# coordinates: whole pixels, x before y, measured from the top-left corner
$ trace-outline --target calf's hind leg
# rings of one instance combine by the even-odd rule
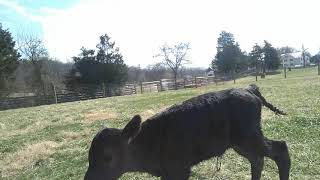
[[[263,140],[257,141],[244,141],[249,143],[244,144],[233,147],[234,150],[239,154],[245,157],[250,161],[251,165],[251,170],[252,180],[259,180],[261,176],[262,169],[263,169],[264,156],[268,157],[275,161],[278,167],[280,180],[287,180],[289,179],[289,175],[291,163],[290,158],[288,151],[287,144],[283,141],[277,141],[271,140],[264,138]]]
[[[289,178],[289,174],[290,170],[291,162],[286,143],[283,141],[276,141],[265,138],[264,143],[265,141],[264,148],[264,156],[268,157],[274,160],[276,163],[278,167],[279,172],[279,176],[280,180],[288,180]]]
[[[241,147],[234,147],[233,149],[239,154],[243,156],[248,159],[251,165],[251,180],[260,180],[261,176],[261,173],[263,169],[264,161],[264,157],[260,155],[255,151],[251,151],[245,148],[240,146]]]

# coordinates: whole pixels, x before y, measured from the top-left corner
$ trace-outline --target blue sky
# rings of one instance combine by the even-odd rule
[[[71,7],[76,4],[80,0],[0,0],[0,21],[4,27],[10,29],[10,31],[14,36],[21,30],[31,31],[35,34],[41,37],[43,36],[43,31],[41,22],[33,20],[27,15],[44,16],[47,14],[43,10],[44,8],[55,9],[66,9]]]
[[[161,61],[152,57],[159,52],[159,47],[165,43],[172,45],[179,42],[190,42],[191,46],[189,58],[192,62],[191,66],[202,67],[208,67],[216,52],[216,44],[219,33],[223,30],[231,32],[242,49],[249,52],[255,43],[262,44],[265,39],[275,47],[290,46],[300,50],[303,44],[313,54],[319,52],[320,48],[319,31],[320,33],[319,14],[320,1],[315,0],[207,0],[0,0],[0,22],[15,35],[20,32],[32,33],[42,38],[51,56],[65,62],[70,61],[71,57],[79,54],[79,49],[83,46],[87,48],[95,48],[100,35],[107,33],[120,49],[126,63],[130,65],[139,65],[143,67]]]

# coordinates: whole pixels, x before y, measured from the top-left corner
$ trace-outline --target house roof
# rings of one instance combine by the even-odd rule
[[[301,58],[302,55],[301,52],[295,52],[293,53],[289,53],[281,55],[283,57],[289,57],[287,56],[291,57],[296,58]]]

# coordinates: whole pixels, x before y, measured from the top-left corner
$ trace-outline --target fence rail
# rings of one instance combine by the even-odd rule
[[[9,109],[26,107],[44,105],[49,104],[71,102],[75,101],[92,99],[103,98],[113,96],[119,96],[136,94],[141,93],[159,92],[164,91],[177,89],[190,88],[194,88],[198,87],[205,86],[211,83],[217,83],[217,81],[223,81],[220,79],[208,77],[193,77],[195,78],[183,79],[176,79],[177,84],[175,87],[175,83],[173,79],[162,79],[159,81],[145,82],[126,84],[122,86],[113,86],[107,87],[103,84],[99,86],[85,85],[71,90],[69,89],[58,89],[53,85],[51,90],[45,94],[50,94],[46,96],[38,96],[14,97],[0,98],[0,110],[4,110]]]
[[[53,97],[51,96],[44,97],[42,96],[27,96],[25,97],[11,97],[1,98],[0,101],[0,110],[12,109],[17,108],[22,108],[26,107],[44,105],[49,104],[53,104],[54,102]]]

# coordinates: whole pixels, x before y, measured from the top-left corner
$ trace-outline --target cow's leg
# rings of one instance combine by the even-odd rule
[[[188,169],[181,170],[175,169],[171,169],[171,170],[166,173],[166,174],[161,177],[161,180],[188,180],[190,175],[190,171],[192,170]]]
[[[248,159],[251,165],[251,179],[254,180],[260,180],[261,176],[261,173],[263,169],[264,159],[264,157],[259,154],[259,153],[254,150],[255,151],[250,151],[249,149],[239,146],[241,147],[234,147],[233,149],[239,154],[243,156]]]
[[[280,180],[288,180],[289,178],[290,164],[291,166],[290,157],[288,151],[287,144],[283,141],[279,141],[269,140],[265,138],[261,139],[260,137],[255,140],[251,139],[243,142],[247,142],[240,145],[239,144],[233,148],[237,153],[245,157],[249,160],[251,164],[251,168],[252,180],[258,180],[261,176],[261,172],[263,168],[263,157],[265,156],[270,158],[274,160],[278,167]]]
[[[290,158],[288,151],[288,149],[286,143],[283,141],[278,141],[270,140],[265,138],[264,142],[264,150],[265,156],[270,158],[274,160],[276,163],[278,167],[280,180],[287,180],[289,179],[289,175],[291,163]]]

